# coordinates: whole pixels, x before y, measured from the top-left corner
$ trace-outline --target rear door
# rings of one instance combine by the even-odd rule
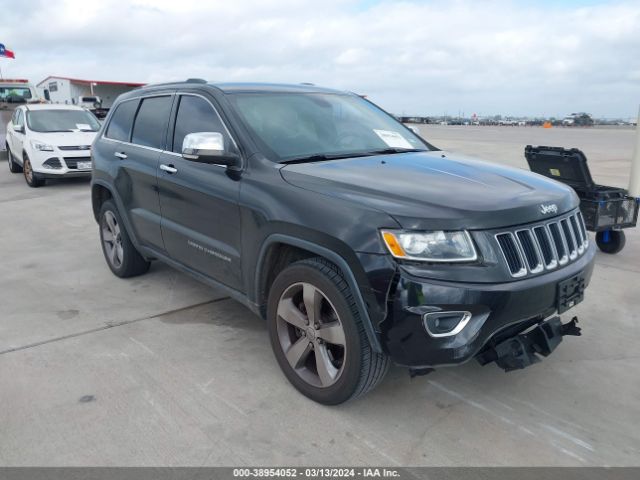
[[[157,185],[157,168],[160,154],[165,147],[167,129],[174,96],[171,92],[127,101],[119,104],[105,133],[105,139],[111,144],[109,154],[118,165],[114,181],[138,242],[164,252],[164,247],[160,225],[161,219]]]
[[[201,132],[221,132],[225,142],[234,142],[211,101],[203,96],[192,94],[178,94],[176,101],[176,112],[169,134],[170,139],[167,151],[161,154],[158,181],[162,214],[162,233],[167,251],[173,259],[194,270],[235,289],[241,288],[240,248],[239,177],[229,174],[225,167],[185,160],[181,154],[183,140],[188,133]]]

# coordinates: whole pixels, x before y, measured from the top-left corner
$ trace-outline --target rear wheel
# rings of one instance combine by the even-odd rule
[[[45,180],[39,176],[36,172],[34,172],[28,156],[25,154],[23,162],[23,172],[26,182],[30,187],[35,188],[43,186],[45,184]]]
[[[272,347],[279,365],[290,382],[304,395],[320,403],[335,405],[364,394],[375,387],[385,375],[389,364],[388,356],[372,351],[350,288],[337,267],[322,258],[314,258],[294,263],[281,272],[275,280],[269,294],[267,318]]]
[[[607,231],[601,231],[596,233],[596,242],[600,250],[605,253],[611,254],[615,254],[619,252],[624,248],[626,241],[626,237],[624,232],[619,230],[611,230]]]
[[[18,173],[22,172],[22,167],[16,162],[15,161],[12,153],[10,149],[8,144],[6,144],[6,149],[8,161],[9,169],[11,173]]]
[[[123,278],[140,275],[148,271],[150,264],[136,249],[131,241],[119,214],[113,202],[109,200],[102,205],[99,217],[100,235],[103,253],[109,267],[116,276]]]

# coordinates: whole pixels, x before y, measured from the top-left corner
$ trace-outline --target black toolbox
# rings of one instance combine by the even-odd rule
[[[640,200],[628,195],[626,189],[599,185],[593,181],[587,163],[587,158],[581,150],[575,148],[567,149],[560,147],[526,145],[525,150],[525,157],[532,171],[571,186],[576,192],[581,201],[580,207],[584,220],[587,229],[598,233],[596,240],[600,249],[608,253],[616,253],[621,250],[624,245],[624,234],[621,229],[636,226]]]

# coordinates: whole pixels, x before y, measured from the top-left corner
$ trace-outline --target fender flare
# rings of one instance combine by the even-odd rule
[[[273,243],[281,243],[286,244],[312,252],[332,262],[338,266],[342,272],[353,294],[358,311],[362,319],[367,338],[373,350],[377,353],[383,353],[379,336],[375,331],[365,302],[355,277],[348,263],[339,255],[335,252],[325,247],[309,241],[283,234],[276,233],[269,236],[265,239],[260,249],[256,271],[255,280],[255,292],[259,292],[264,260],[267,250]]]
[[[110,192],[111,197],[115,204],[129,236],[132,242],[138,250],[141,246],[133,229],[123,204],[115,188],[107,182],[100,180],[92,180],[91,185],[91,189],[92,211],[93,209],[93,186],[98,185],[104,188]],[[95,218],[98,223],[100,218]]]

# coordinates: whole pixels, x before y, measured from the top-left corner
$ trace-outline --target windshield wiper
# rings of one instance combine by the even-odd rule
[[[306,156],[298,157],[280,162],[286,164],[303,163],[325,161],[339,159],[353,158],[387,154],[393,154],[411,152],[429,151],[424,149],[412,149],[391,147],[383,149],[370,151],[336,154],[315,154]]]
[[[383,149],[377,150],[367,152],[368,155],[373,155],[394,154],[401,153],[420,152],[429,151],[424,149],[408,148],[392,147]]]
[[[359,157],[368,155],[368,153],[363,153],[339,154],[316,154],[305,156],[298,157],[282,161],[279,163],[290,164],[301,163],[316,162],[332,160]]]

